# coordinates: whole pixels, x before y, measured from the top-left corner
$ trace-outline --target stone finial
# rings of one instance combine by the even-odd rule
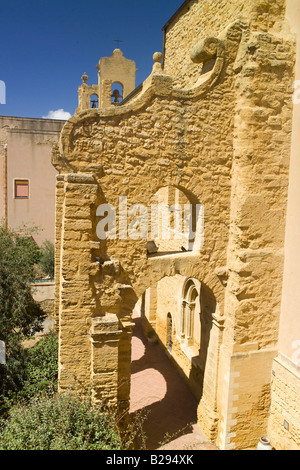
[[[155,63],[161,63],[163,58],[163,56],[161,52],[155,52],[153,56],[153,59]]]
[[[153,56],[154,63],[153,68],[153,72],[154,72],[158,73],[162,71],[162,67],[161,63],[163,59],[163,54],[160,52],[155,52]]]
[[[87,84],[88,78],[89,78],[87,74],[85,72],[82,77],[81,76],[83,83],[83,84]]]

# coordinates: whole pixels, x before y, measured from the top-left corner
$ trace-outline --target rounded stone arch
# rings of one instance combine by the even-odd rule
[[[95,91],[91,91],[89,95],[90,107],[91,108],[98,108],[99,106],[99,95]]]
[[[151,231],[151,237],[152,251],[149,252],[150,256],[156,253],[165,253],[195,251],[199,251],[204,242],[204,209],[195,196],[191,197],[185,189],[175,184],[160,184],[158,190],[154,193],[150,199]]]
[[[189,301],[193,301],[195,296],[200,294],[201,287],[201,283],[198,279],[189,277],[186,277],[182,287],[182,293],[181,297],[188,300]]]
[[[113,81],[111,85],[111,94],[112,104],[116,104],[121,103],[124,97],[124,86],[122,82],[120,81]]]
[[[91,239],[95,240],[92,256],[94,260],[99,260],[101,265],[100,273],[109,275],[109,279],[113,278],[119,294],[116,298],[118,306],[109,306],[106,310],[116,314],[121,318],[124,313],[127,317],[133,310],[136,303],[148,288],[155,285],[166,276],[180,275],[187,279],[192,278],[197,283],[200,279],[213,293],[217,300],[218,308],[222,311],[224,302],[224,288],[215,272],[215,266],[203,261],[201,252],[178,253],[160,257],[149,258],[147,254],[147,240],[136,241],[130,240],[108,240],[99,241],[96,233],[97,219],[96,215],[97,207],[101,204],[110,204],[114,201],[108,198],[100,186],[97,186],[97,196],[91,207],[91,218],[92,222]],[[156,181],[151,188],[152,195],[160,188],[165,186],[165,181]],[[187,189],[175,183],[173,186],[188,193],[190,198],[197,202],[200,200]],[[147,199],[142,193],[140,202],[147,204]],[[97,288],[95,286],[95,303],[98,304]],[[129,186],[128,197],[132,193]],[[106,287],[111,292],[111,285]],[[119,266],[116,270],[113,265]]]

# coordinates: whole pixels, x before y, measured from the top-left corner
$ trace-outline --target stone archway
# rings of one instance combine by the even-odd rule
[[[271,364],[276,352],[281,283],[280,267],[283,257],[284,210],[286,201],[285,189],[279,192],[277,187],[287,188],[288,158],[286,150],[290,137],[274,124],[268,105],[261,101],[259,109],[249,90],[258,90],[254,96],[265,95],[265,84],[274,89],[286,79],[279,102],[290,103],[290,69],[292,62],[273,60],[279,46],[291,51],[291,43],[276,35],[261,34],[237,19],[215,38],[209,37],[199,41],[196,32],[192,51],[187,55],[193,63],[193,74],[182,89],[176,76],[167,75],[156,57],[152,73],[139,89],[118,106],[79,112],[65,124],[58,144],[53,151],[53,162],[60,174],[57,179],[56,234],[56,309],[59,328],[59,381],[61,390],[67,389],[75,375],[77,385],[87,390],[92,382],[95,402],[105,400],[109,404],[127,409],[129,388],[119,386],[129,375],[132,322],[131,315],[134,304],[144,291],[166,276],[180,275],[200,280],[215,296],[219,309],[217,313],[213,311],[202,396],[198,411],[199,423],[208,437],[217,441],[222,448],[247,448],[254,444],[267,428]],[[103,203],[115,207],[126,197],[129,206],[141,204],[146,206],[156,192],[165,186],[182,189],[205,207],[204,246],[196,252],[150,257],[147,253],[147,240],[129,240],[122,236],[125,220],[116,218],[116,238],[107,241],[97,238],[97,207]],[[265,135],[271,135],[269,148],[266,154]],[[266,296],[272,279],[272,301]],[[251,370],[251,391],[246,383]],[[253,49],[259,52],[254,63]],[[280,159],[274,163],[274,151]],[[289,110],[285,106],[282,116]]]
[[[123,414],[129,408],[132,323],[131,313],[138,299],[144,291],[166,276],[178,275],[205,279],[222,300],[222,290],[217,276],[204,268],[199,261],[199,253],[177,253],[166,256],[148,257],[146,247],[147,241],[122,240],[98,241],[96,235],[97,220],[96,216],[98,202],[106,200],[93,175],[76,174],[58,177],[57,196],[61,198],[63,218],[57,217],[62,225],[58,226],[61,236],[57,241],[60,270],[57,274],[57,293],[59,301],[60,356],[59,379],[61,390],[68,389],[73,378],[84,390],[91,386],[95,403],[104,401],[119,408]],[[222,320],[215,311],[215,328],[212,334],[214,347],[219,351],[222,332]],[[208,355],[208,366],[213,369],[212,375],[217,378],[218,361],[210,360]],[[216,394],[210,416],[216,411]],[[207,424],[208,429],[215,429],[215,423]],[[211,391],[208,398],[212,399]]]

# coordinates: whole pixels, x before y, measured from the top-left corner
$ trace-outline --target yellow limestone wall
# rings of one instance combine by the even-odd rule
[[[53,163],[60,173],[57,179],[57,245],[56,310],[60,333],[59,381],[61,390],[67,389],[74,378],[83,390],[92,383],[95,401],[107,401],[127,410],[130,390],[131,313],[135,304],[145,290],[164,278],[178,275],[195,278],[206,285],[214,294],[219,308],[214,315],[198,417],[204,432],[223,449],[242,449],[254,447],[267,430],[271,388],[272,363],[277,347],[283,264],[283,252],[291,134],[292,88],[294,69],[294,42],[284,19],[284,1],[249,0],[236,7],[236,2],[213,2],[203,0],[191,2],[189,10],[167,27],[165,69],[161,68],[157,54],[152,75],[143,84],[141,92],[123,105],[115,108],[79,112],[64,125],[59,144],[53,151]],[[190,199],[205,206],[204,246],[199,251],[161,257],[147,257],[147,241],[118,238],[101,241],[97,236],[97,207],[104,202],[118,208],[120,196],[127,196],[129,206],[135,202],[147,206],[160,187],[179,187]],[[188,66],[193,71],[185,82]]]
[[[279,342],[278,346],[279,352],[273,364],[272,383],[272,395],[268,433],[274,446],[278,449],[300,449],[300,334],[299,307],[300,295],[298,268],[300,259],[299,240],[300,229],[299,188],[300,168],[299,164],[300,150],[300,85],[300,3],[296,0],[288,0],[286,15],[297,43],[294,104],[293,115],[293,126],[289,186],[285,240],[285,258],[279,333]]]

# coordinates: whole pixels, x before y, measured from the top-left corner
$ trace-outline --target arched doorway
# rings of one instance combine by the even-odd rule
[[[139,424],[140,431],[137,441],[137,447],[149,450],[155,450],[175,439],[187,434],[200,433],[201,429],[197,427],[197,401],[174,365],[170,360],[172,319],[170,314],[168,318],[169,350],[165,349],[151,329],[145,331],[145,318],[140,310],[136,310],[133,314],[133,320],[134,324],[132,340],[131,385],[130,398],[130,417],[133,423],[136,419]]]
[[[211,321],[207,319],[211,308],[216,308],[212,298],[207,294],[208,288],[198,280],[181,275],[165,276],[154,285],[147,289],[137,304],[133,314],[134,325],[132,343],[132,355],[130,409],[131,416],[135,416],[139,411],[142,417],[146,414],[150,413],[145,423],[145,431],[152,446],[158,443],[157,438],[162,442],[167,434],[170,436],[200,433],[201,429],[196,426],[197,420],[197,411],[202,394],[205,366],[210,337]],[[172,416],[167,413],[172,409]],[[155,426],[159,428],[158,432]]]
[[[93,382],[92,395],[95,404],[106,402],[110,405],[118,408],[124,415],[128,411],[130,388],[132,322],[132,312],[137,301],[146,290],[160,282],[160,288],[165,289],[163,283],[174,278],[180,283],[172,287],[174,295],[168,297],[168,303],[171,297],[176,305],[165,305],[163,323],[166,332],[167,313],[172,313],[173,333],[172,358],[182,362],[182,367],[191,369],[191,359],[182,346],[177,337],[179,331],[178,308],[182,303],[182,284],[187,279],[205,279],[205,283],[213,286],[221,297],[221,289],[213,270],[201,259],[198,252],[171,253],[164,256],[151,257],[147,255],[147,239],[98,238],[97,231],[99,220],[97,216],[99,206],[110,204],[119,199],[98,185],[93,175],[79,174],[63,175],[64,183],[59,189],[64,208],[69,207],[72,202],[79,200],[86,219],[81,218],[77,234],[83,237],[79,241],[70,244],[68,237],[73,235],[75,225],[72,218],[63,218],[63,239],[57,241],[61,256],[61,269],[58,274],[62,282],[57,283],[61,304],[60,321],[64,322],[68,315],[68,326],[71,337],[74,327],[79,333],[78,321],[88,340],[82,341],[80,350],[81,368],[75,367],[74,358],[78,352],[74,344],[70,345],[65,329],[60,351],[60,388],[69,386],[72,370],[79,383],[83,383],[87,387]],[[217,386],[208,391],[209,397],[208,410],[215,406]],[[217,381],[217,360],[211,355],[210,366]],[[154,313],[154,318],[149,318],[150,324],[155,323],[156,330],[159,334],[159,322]],[[216,332],[214,344],[218,352],[220,340]],[[207,426],[215,428],[215,420],[211,425],[210,416],[207,412]],[[70,317],[69,306],[78,316]],[[145,206],[151,198],[141,199]],[[154,195],[159,185],[155,182],[153,193]],[[164,345],[167,337],[161,337]],[[163,294],[156,297],[163,300]],[[82,294],[77,301],[79,290]],[[117,227],[121,219],[117,217]],[[85,363],[81,357],[86,357]]]

